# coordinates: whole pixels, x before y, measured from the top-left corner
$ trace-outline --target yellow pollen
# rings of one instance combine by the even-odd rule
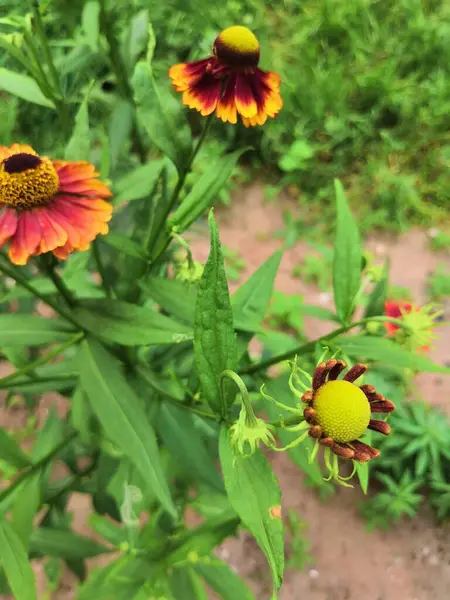
[[[40,161],[29,168],[19,169],[16,168],[12,169],[8,166],[8,159],[11,162],[12,157],[8,157],[0,163],[0,204],[4,204],[21,209],[28,209],[49,203],[58,191],[59,185],[59,179],[56,171],[50,159],[46,157],[38,157]],[[36,155],[29,155],[30,158]],[[26,159],[27,155],[22,155]]]
[[[229,49],[240,54],[259,53],[259,43],[256,37],[251,30],[243,26],[232,26],[222,31],[218,37],[218,41]]]
[[[352,441],[360,437],[365,431],[369,423],[371,414],[369,401],[363,392],[355,384],[342,380],[335,380],[326,383],[318,389],[314,396],[313,405],[316,412],[316,420],[326,436],[332,437],[336,442],[345,443]]]

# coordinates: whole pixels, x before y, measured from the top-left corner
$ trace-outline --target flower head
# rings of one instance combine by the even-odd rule
[[[401,319],[405,325],[404,329],[395,323],[387,322],[385,324],[388,335],[393,337],[403,346],[412,351],[429,351],[431,343],[436,337],[433,330],[436,326],[436,319],[443,313],[433,304],[429,304],[419,307],[405,301],[402,300],[398,301],[385,301],[385,315],[392,318]]]
[[[389,413],[395,410],[395,405],[380,394],[370,385],[357,386],[354,382],[367,371],[367,366],[360,363],[353,366],[340,381],[336,378],[347,366],[345,362],[332,358],[325,362],[320,363],[316,368],[312,380],[312,389],[303,393],[302,399],[308,406],[304,410],[304,418],[310,426],[309,435],[317,440],[319,444],[328,448],[336,455],[342,458],[362,462],[366,462],[379,456],[380,451],[360,441],[359,438],[365,433],[366,429],[371,429],[386,435],[390,433],[390,426],[384,421],[371,418],[371,413]]]
[[[92,165],[86,162],[53,161],[49,158],[39,156],[30,146],[15,144],[9,148],[0,146],[0,248],[9,241],[9,257],[14,264],[25,265],[30,257],[50,252],[60,259],[66,259],[73,250],[86,250],[98,234],[108,233],[108,223],[112,215],[112,206],[103,199],[112,196],[108,187],[97,179],[98,175]]]
[[[238,420],[230,427],[230,443],[236,453],[245,456],[253,455],[261,442],[268,447],[273,447],[275,444],[275,439],[272,432],[273,428],[262,419],[255,417],[253,413],[250,415],[247,411],[243,403]]]
[[[259,69],[260,46],[256,37],[248,28],[241,26],[233,26],[222,31],[216,39],[213,46],[213,56],[193,62],[177,64],[170,68],[169,75],[176,90],[183,93],[183,103],[205,116],[213,113],[224,122],[236,123],[238,114],[246,127],[264,124],[268,117],[275,117],[283,106],[279,90],[281,79],[277,74]]]

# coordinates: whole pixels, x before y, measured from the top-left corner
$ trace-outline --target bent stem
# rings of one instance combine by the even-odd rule
[[[223,415],[225,418],[227,411],[227,406],[225,384],[225,380],[229,379],[235,383],[239,390],[242,405],[245,407],[246,415],[246,425],[250,427],[255,427],[257,424],[257,420],[249,397],[247,388],[245,384],[238,374],[231,370],[227,369],[222,372],[220,376],[220,387],[222,399]]]
[[[50,257],[46,255],[43,255],[38,262],[39,267],[42,272],[50,278],[56,288],[60,293],[69,307],[73,308],[76,302],[75,298],[70,290],[59,275],[55,272],[55,265],[53,261],[53,257]]]

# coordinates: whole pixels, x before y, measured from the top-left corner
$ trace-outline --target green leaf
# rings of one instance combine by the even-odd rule
[[[206,483],[219,490],[223,490],[223,485],[216,468],[201,438],[200,432],[195,427],[194,421],[190,413],[168,402],[162,402],[159,414],[159,421],[158,431],[167,447],[176,460],[182,465],[185,470],[197,479]]]
[[[208,167],[205,173],[197,182],[168,221],[167,227],[181,234],[185,231],[201,216],[210,208],[217,199],[220,192],[233,172],[235,166],[240,156],[249,150],[248,147],[236,151],[219,159]]]
[[[33,529],[34,520],[35,516],[39,509],[41,502],[41,472],[39,471],[28,476],[20,487],[19,492],[15,498],[12,508],[12,517],[14,529],[21,539],[26,549]]]
[[[364,318],[384,315],[385,311],[385,302],[387,298],[389,278],[389,271],[390,265],[388,260],[386,263],[381,277],[374,287],[368,299],[368,303],[364,314]]]
[[[82,351],[80,357],[80,373],[81,383],[87,394],[93,411],[97,416],[108,437],[117,445],[136,467],[148,485],[149,493],[155,494],[166,509],[175,516],[176,512],[165,477],[154,432],[147,418],[143,405],[122,375],[115,359],[99,344],[93,340],[85,340],[82,345]]]
[[[0,342],[1,346],[28,346],[39,345],[61,341],[65,341],[76,332],[72,326],[63,321],[56,318],[48,319],[38,316],[15,313],[13,314],[0,314],[0,327],[1,335]]]
[[[147,47],[147,43],[149,32],[148,10],[146,9],[141,10],[133,16],[130,22],[125,50],[125,57],[127,66],[130,71],[132,70],[140,54],[143,54]]]
[[[185,119],[181,114],[181,104],[166,93],[163,97],[152,75],[150,67],[146,60],[137,62],[132,79],[132,85],[137,106],[138,120],[147,133],[153,144],[163,152],[175,165],[180,172],[185,168],[190,158],[192,150],[192,144]]]
[[[129,532],[122,526],[120,526],[114,522],[96,513],[91,513],[88,518],[88,525],[98,534],[108,541],[108,542],[117,547],[128,540]]]
[[[91,1],[86,2],[82,11],[82,28],[86,38],[86,40],[90,47],[96,53],[98,50],[100,27],[99,19],[100,17],[100,6],[99,2],[90,0]]]
[[[28,76],[17,73],[5,68],[0,67],[0,89],[34,104],[50,108],[55,108],[54,103],[44,95],[34,79]]]
[[[260,323],[264,318],[272,296],[275,279],[281,260],[283,254],[281,250],[278,250],[232,295],[231,300],[236,328],[240,329],[248,323]]]
[[[337,346],[351,356],[363,359],[378,361],[391,366],[411,369],[415,371],[445,373],[450,375],[450,368],[438,365],[425,356],[411,352],[399,346],[389,339],[379,337],[359,335],[338,337],[333,340],[333,344]]]
[[[228,411],[227,407],[223,407],[221,400],[220,375],[225,369],[236,369],[236,337],[233,324],[233,317],[220,242],[217,226],[212,211],[209,216],[210,234],[211,232],[210,253],[202,277],[198,285],[195,319],[194,336],[194,351],[197,369],[204,396],[215,413],[222,415]],[[227,404],[232,403],[233,397],[230,392],[227,397]]]
[[[321,320],[339,322],[339,320],[335,313],[325,308],[319,306],[300,304],[298,308],[298,312],[303,315],[319,319]]]
[[[84,559],[111,552],[107,547],[91,539],[78,535],[66,530],[49,528],[50,527],[39,527],[34,530],[30,539],[30,552],[45,556],[52,556],[61,558],[67,560],[75,560]]]
[[[163,309],[176,318],[193,325],[195,318],[195,310],[197,291],[196,286],[181,281],[158,278],[150,278],[145,282],[139,282],[141,288]]]
[[[209,562],[205,562],[194,565],[195,571],[201,575],[206,581],[209,586],[224,600],[255,600],[255,597],[244,581],[225,563],[215,558]]]
[[[119,158],[122,148],[127,140],[128,140],[133,127],[134,117],[134,109],[131,103],[127,100],[120,98],[118,98],[112,113],[108,130],[109,146],[109,151],[112,168],[114,169]]]
[[[80,307],[74,310],[74,314],[81,325],[89,331],[107,340],[128,346],[145,345],[174,344],[192,339],[192,330],[186,326],[149,308],[134,305],[130,303],[108,299],[96,299],[81,302]]]
[[[284,553],[283,526],[281,518],[281,493],[270,465],[266,458],[260,450],[249,457],[236,456],[230,446],[228,430],[224,427],[220,431],[219,453],[226,489],[231,505],[251,532],[265,554],[271,569],[274,586],[278,589],[282,583],[284,567]]]
[[[15,600],[37,600],[34,574],[30,565],[27,554],[21,540],[10,523],[4,517],[0,519],[0,562],[2,565]]]
[[[336,224],[336,237],[333,267],[333,280],[334,296],[337,314],[343,324],[348,323],[354,311],[355,299],[360,287],[362,258],[360,238],[357,225],[350,211],[342,185],[339,180],[335,180],[335,186],[337,213]]]
[[[90,87],[79,109],[75,118],[75,123],[72,135],[65,149],[65,160],[72,161],[88,160],[90,149],[90,132],[89,121],[88,104],[90,89]]]
[[[175,600],[208,600],[208,595],[202,581],[193,568],[186,567],[173,569],[170,578],[170,585],[171,591]]]
[[[142,245],[127,236],[111,230],[108,235],[99,237],[100,241],[126,255],[143,260],[146,260],[146,255]]]
[[[164,160],[152,160],[151,162],[135,169],[117,181],[114,185],[114,196],[113,203],[116,204],[138,200],[151,196],[156,186],[164,165]]]
[[[23,452],[15,441],[5,429],[0,428],[0,459],[7,462],[10,465],[20,469],[24,468],[30,465],[31,461],[27,455]]]
[[[361,488],[364,494],[367,494],[368,489],[369,477],[369,467],[368,463],[360,463],[355,461],[354,463],[356,468],[356,473],[358,477]]]
[[[127,554],[110,563],[105,567],[96,569],[91,572],[87,580],[82,586],[77,596],[77,600],[129,600],[135,597],[145,583],[154,573],[154,568],[148,563],[139,558],[134,557]]]

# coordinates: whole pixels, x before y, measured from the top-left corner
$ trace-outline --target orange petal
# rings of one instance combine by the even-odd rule
[[[24,210],[18,217],[17,229],[11,241],[9,249],[9,256],[12,262],[17,265],[25,265],[30,257],[36,252],[41,240],[41,229],[39,223],[32,210]]]
[[[18,219],[17,214],[15,209],[7,208],[0,214],[0,247],[2,247],[8,239],[9,239],[16,233]]]
[[[251,118],[256,116],[258,112],[258,106],[250,84],[249,76],[240,72],[236,77],[235,92],[235,101],[237,110],[242,117],[247,118]]]

